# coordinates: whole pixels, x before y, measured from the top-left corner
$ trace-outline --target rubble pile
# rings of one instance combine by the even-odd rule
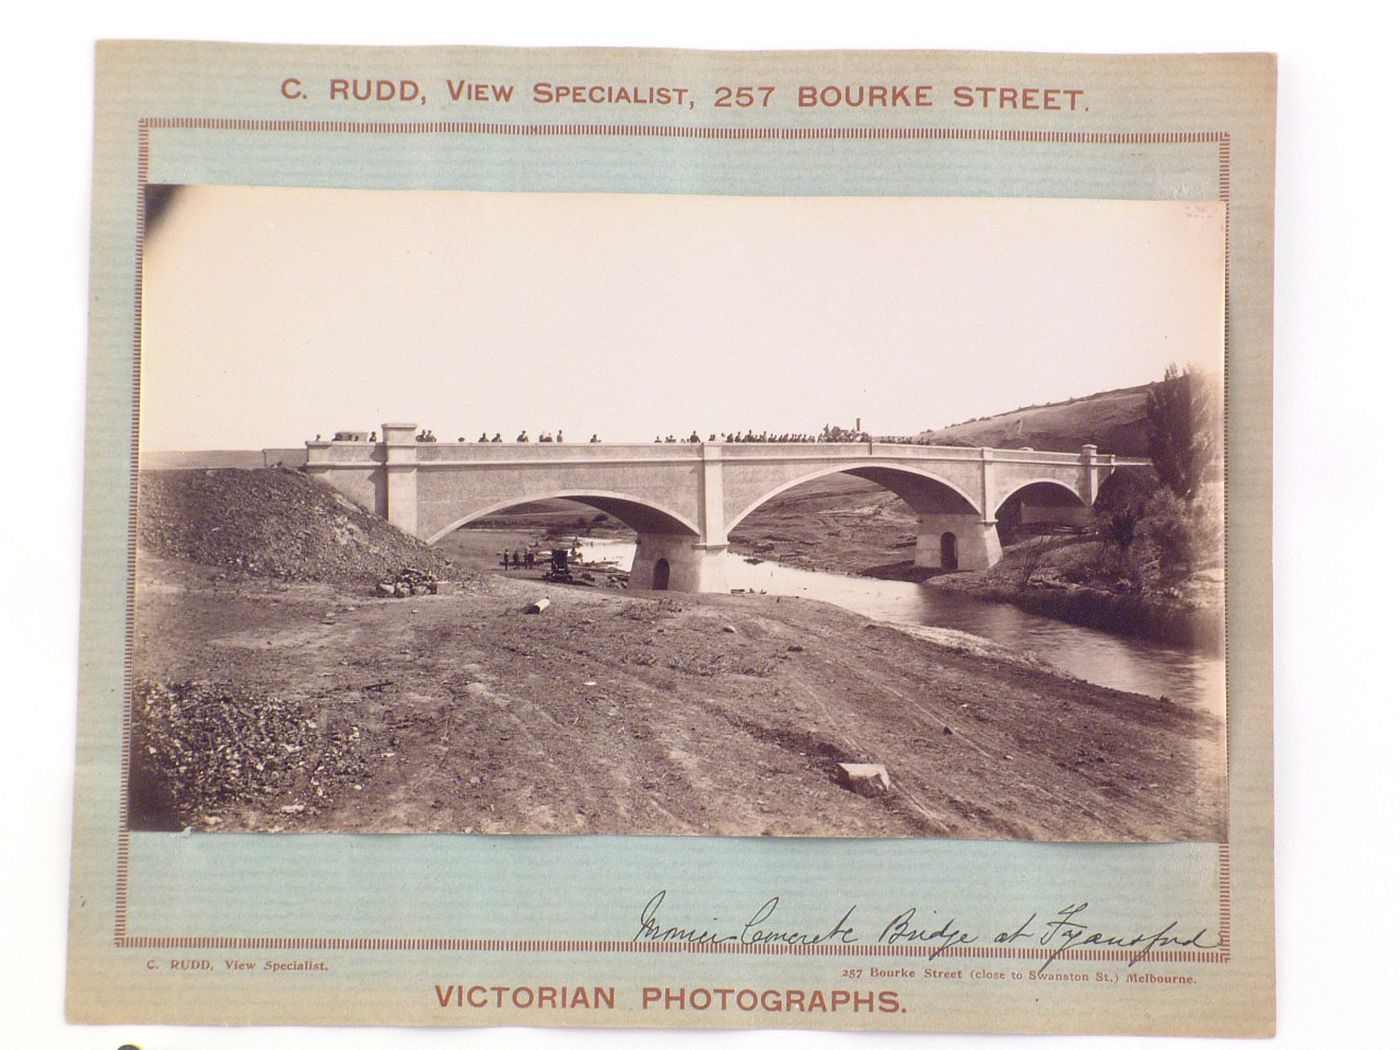
[[[288,815],[313,814],[346,788],[362,784],[368,773],[365,732],[357,725],[329,726],[307,702],[259,694],[240,686],[196,681],[161,683],[138,681],[134,692],[131,771],[135,794],[155,801],[167,823],[172,816],[181,825],[219,823],[220,814],[238,807],[253,807]]]
[[[451,564],[432,548],[359,507],[319,481],[292,470],[273,468],[144,471],[140,476],[138,494],[138,546],[160,557],[185,559],[231,572],[282,579],[357,584],[375,583],[406,567],[439,578],[450,573]]]
[[[402,568],[394,577],[379,582],[377,588],[379,594],[386,597],[407,597],[415,595],[439,593],[443,582],[431,573],[410,567]]]

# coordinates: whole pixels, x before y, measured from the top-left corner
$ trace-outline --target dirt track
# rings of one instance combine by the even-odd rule
[[[1223,831],[1223,726],[1188,709],[1073,681],[1024,664],[934,643],[823,604],[762,596],[645,596],[495,577],[475,577],[450,594],[378,600],[345,585],[223,578],[211,568],[143,555],[139,567],[135,671],[138,682],[220,682],[303,709],[319,735],[352,742],[363,762],[318,796],[295,778],[252,800],[156,817],[212,830],[1007,837],[1049,839],[1214,839]],[[837,784],[836,763],[849,760],[885,763],[895,789],[883,799],[861,798]],[[525,602],[547,593],[553,605],[540,616],[524,615]]]

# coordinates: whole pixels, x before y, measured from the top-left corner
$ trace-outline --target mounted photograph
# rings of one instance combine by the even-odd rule
[[[1225,204],[1217,202],[1034,198],[766,197],[148,185],[143,199],[126,816],[132,832],[770,836],[1220,843],[1227,829],[1225,645]]]

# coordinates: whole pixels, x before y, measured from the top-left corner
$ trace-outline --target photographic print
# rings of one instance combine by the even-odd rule
[[[1226,826],[1224,384],[1225,204],[1216,202],[1025,198],[795,197],[427,191],[156,184],[145,189],[128,822],[133,832],[719,836],[1221,842]]]

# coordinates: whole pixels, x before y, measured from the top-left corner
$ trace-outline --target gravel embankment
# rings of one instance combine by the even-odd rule
[[[291,580],[360,584],[392,578],[406,567],[440,577],[451,573],[452,565],[433,549],[350,502],[330,488],[295,471],[275,468],[253,470],[225,469],[150,471],[141,474],[138,493],[138,544],[145,551],[165,558],[176,558],[237,573]]]

